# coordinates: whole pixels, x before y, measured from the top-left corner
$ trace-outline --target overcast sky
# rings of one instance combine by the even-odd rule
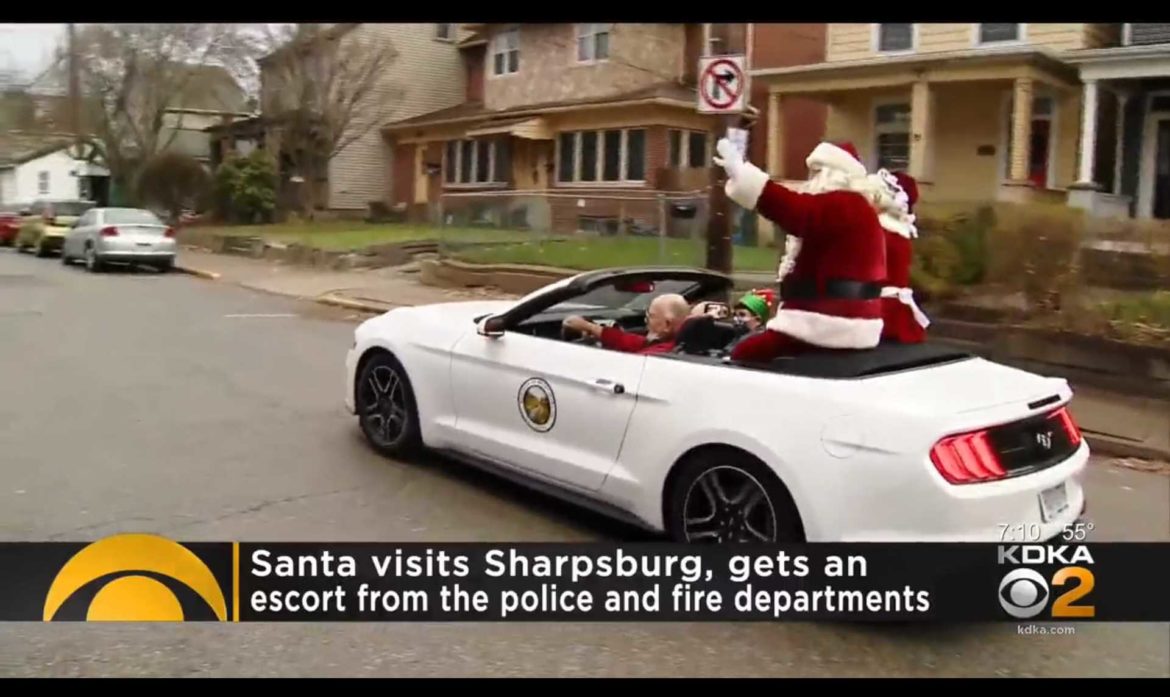
[[[32,79],[48,66],[53,50],[64,35],[66,24],[0,24],[0,71],[18,71],[24,79]]]

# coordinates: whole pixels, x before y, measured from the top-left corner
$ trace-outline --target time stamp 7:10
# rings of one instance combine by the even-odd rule
[[[1039,523],[1021,524],[999,524],[1000,542],[1006,543],[1013,542],[1033,543],[1042,542],[1042,530]],[[1083,542],[1095,526],[1093,522],[1077,522],[1065,526],[1060,535],[1061,540],[1065,542]]]

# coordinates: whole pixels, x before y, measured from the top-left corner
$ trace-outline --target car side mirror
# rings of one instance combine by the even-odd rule
[[[503,318],[498,316],[490,316],[481,320],[477,324],[477,333],[482,336],[496,338],[504,335],[504,327],[505,323]]]

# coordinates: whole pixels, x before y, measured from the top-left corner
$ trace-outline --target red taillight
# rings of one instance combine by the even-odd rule
[[[1070,443],[1074,448],[1079,447],[1082,439],[1082,435],[1079,429],[1067,407],[1064,407],[1053,414],[1050,418],[1059,422],[1067,435]]]
[[[995,480],[1004,477],[1006,473],[990,443],[988,433],[983,431],[946,437],[940,441],[932,448],[931,459],[936,468],[949,483],[958,484]]]
[[[173,227],[168,227],[165,231],[164,236],[168,238],[175,238],[175,231]]]
[[[118,231],[116,227],[113,226],[103,227],[99,234],[103,237],[109,237],[118,236]]]

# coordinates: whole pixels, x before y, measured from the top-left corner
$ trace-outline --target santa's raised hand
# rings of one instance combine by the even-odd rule
[[[713,159],[715,164],[724,168],[728,176],[725,186],[725,191],[728,198],[740,206],[750,210],[755,209],[761,194],[769,178],[767,174],[751,163],[746,161],[740,148],[725,136],[718,141],[716,147],[717,155]]]
[[[714,158],[715,164],[724,168],[729,178],[736,178],[741,171],[745,162],[743,155],[740,150],[730,139],[723,137],[718,142],[716,148],[718,154]]]

